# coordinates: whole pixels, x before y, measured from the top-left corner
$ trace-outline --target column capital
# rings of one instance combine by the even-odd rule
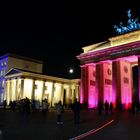
[[[84,65],[80,65],[81,69],[82,68],[88,67],[87,66],[85,63]]]
[[[85,66],[95,66],[95,63],[87,63],[89,64],[85,64]]]

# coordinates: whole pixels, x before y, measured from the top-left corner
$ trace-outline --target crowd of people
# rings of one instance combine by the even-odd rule
[[[26,96],[26,98],[18,101],[10,101],[9,106],[11,110],[18,110],[21,114],[23,116],[26,118],[28,118],[28,117],[31,112],[32,110],[32,112],[37,114],[38,112],[42,112],[43,117],[46,118],[47,114],[48,111],[49,113],[50,105],[51,104],[49,104],[47,99],[42,100],[41,104],[39,100],[34,100],[30,101]],[[71,110],[73,111],[74,117],[74,122],[75,124],[79,124],[80,122],[80,113],[82,109],[82,106],[80,102],[76,99],[75,99],[74,103],[70,105]],[[62,119],[65,108],[61,101],[59,101],[55,106],[54,108],[56,112],[56,122],[59,126],[59,124],[63,124],[63,119]],[[5,100],[3,103],[3,108],[5,109],[7,108],[7,104]]]
[[[35,100],[31,101],[26,97],[26,98],[16,102],[16,101],[11,102],[11,100],[9,104],[11,110],[15,110],[15,109],[19,110],[19,111],[22,115],[23,116],[28,117],[31,111],[37,113],[41,111],[44,118],[46,118],[47,114],[48,111],[49,113],[50,105],[47,99],[42,100],[41,104],[39,100]],[[83,106],[76,98],[72,104],[71,102],[70,108],[73,113],[73,116],[74,124],[80,124],[80,116]],[[113,111],[114,107],[112,102],[109,103],[107,100],[104,103],[99,100],[97,107],[98,113],[100,115],[104,112],[105,115],[112,114],[113,114]],[[56,117],[56,122],[58,125],[62,125],[63,123],[63,116],[65,108],[61,101],[60,101],[55,105]],[[135,103],[132,103],[132,105],[131,109],[133,113],[138,112],[139,112],[139,105]],[[3,103],[3,108],[6,109],[7,104],[5,100]],[[124,111],[124,105],[121,105],[121,107],[117,107],[120,109]]]
[[[49,104],[47,99],[42,100],[42,104],[41,105],[39,100],[32,100],[32,101],[28,98],[27,97],[24,99],[22,99],[18,101],[10,101],[8,107],[6,101],[3,102],[3,107],[5,111],[6,108],[10,108],[12,110],[18,110],[20,113],[21,114],[26,117],[30,114],[31,110],[32,112],[36,112],[36,113],[40,111],[41,110],[44,117],[45,117],[47,112],[49,108]]]
[[[113,104],[111,101],[110,103],[106,100],[104,103],[99,100],[97,107],[98,111],[98,114],[101,115],[103,111],[105,111],[103,112],[107,115],[110,114],[113,114],[113,110],[116,110],[124,112],[126,111],[126,108],[128,109],[127,110],[133,113],[138,113],[140,109],[140,104],[137,102],[133,102],[132,104],[128,105],[127,106],[127,108],[125,103],[124,105],[124,103],[121,104],[116,104],[116,106],[113,106]]]
[[[103,110],[104,110],[106,115],[108,115],[110,111],[110,114],[114,113],[113,112],[113,105],[111,101],[109,105],[109,102],[106,100],[104,104],[99,100],[98,105],[98,114],[101,115]]]

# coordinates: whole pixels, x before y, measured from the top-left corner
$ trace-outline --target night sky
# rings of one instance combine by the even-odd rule
[[[12,53],[29,57],[37,59],[43,60],[44,64],[43,73],[51,76],[55,76],[67,78],[80,78],[80,63],[76,56],[83,52],[82,47],[103,41],[107,40],[110,37],[116,35],[113,29],[113,25],[118,25],[120,21],[125,23],[127,19],[126,11],[130,9],[132,10],[132,17],[136,18],[139,17],[140,22],[140,5],[138,1],[134,0],[121,1],[117,0],[95,1],[86,1],[66,0],[61,1],[55,0],[47,0],[43,2],[39,1],[21,1],[17,2],[13,0],[11,1],[5,1],[2,3],[0,3],[0,55],[7,53]],[[72,74],[69,74],[68,71],[72,67],[76,71]]]

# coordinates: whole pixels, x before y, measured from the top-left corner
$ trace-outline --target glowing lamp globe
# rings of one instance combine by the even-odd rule
[[[73,73],[74,71],[71,67],[69,70],[69,73]]]

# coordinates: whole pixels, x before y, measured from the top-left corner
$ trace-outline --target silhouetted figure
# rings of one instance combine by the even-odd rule
[[[16,109],[16,105],[17,105],[16,101],[13,101],[12,104],[12,110],[15,110]]]
[[[64,113],[64,108],[60,100],[56,106],[57,120],[57,124],[63,124],[62,117],[63,111]]]
[[[136,113],[135,112],[136,105],[134,101],[132,104],[132,113]]]
[[[5,99],[3,102],[3,109],[5,110],[7,105],[7,101]]]
[[[109,104],[107,100],[106,100],[104,105],[105,107],[105,114],[108,115],[109,108]]]
[[[113,112],[113,105],[111,101],[109,106],[110,112],[111,115]]]
[[[23,118],[23,120],[24,118],[26,122],[27,121],[30,113],[30,101],[26,96],[26,98],[21,100],[21,105],[20,106],[21,110],[21,114]]]
[[[39,112],[40,108],[40,104],[39,100],[35,100],[35,111],[36,113]]]
[[[121,109],[124,113],[125,109],[125,104],[123,102],[121,105]]]
[[[98,108],[98,114],[101,115],[102,113],[103,107],[103,103],[99,100],[97,108]]]
[[[132,105],[132,113],[135,113],[133,114],[137,113],[138,115],[139,111],[139,103],[137,102],[133,102]]]
[[[12,110],[12,106],[13,102],[11,101],[10,100],[9,105],[11,110]]]
[[[30,113],[30,100],[26,97],[27,98],[23,99],[23,108],[24,116],[26,120],[26,122],[28,118]]]
[[[45,98],[42,102],[42,113],[44,118],[46,118],[46,115],[48,111],[49,103],[48,105],[48,100],[46,99]]]
[[[82,109],[82,107],[81,103],[77,101],[77,97],[71,107],[71,108],[74,113],[74,122],[75,124],[79,124],[80,122],[80,113]]]

